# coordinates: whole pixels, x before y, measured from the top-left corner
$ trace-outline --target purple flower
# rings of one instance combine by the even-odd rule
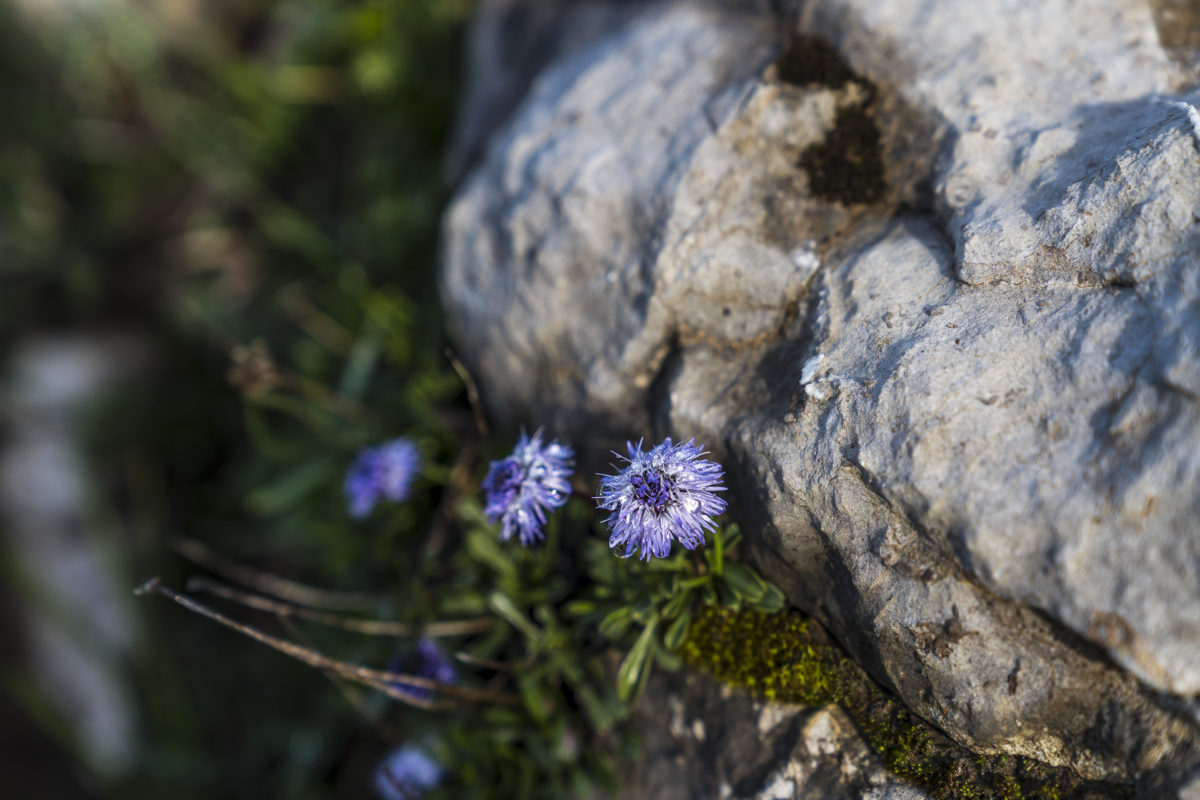
[[[420,465],[420,458],[415,444],[407,438],[399,438],[375,447],[360,450],[347,472],[344,485],[350,515],[357,519],[366,518],[380,500],[399,502],[407,498]]]
[[[446,770],[423,750],[411,745],[405,745],[396,749],[385,759],[376,772],[375,783],[379,795],[386,800],[415,800],[427,790],[436,787],[444,777]]]
[[[504,459],[492,462],[483,484],[486,497],[485,515],[490,523],[501,522],[500,538],[506,542],[516,533],[521,544],[527,546],[542,539],[547,510],[556,509],[564,505],[571,490],[569,480],[572,473],[573,449],[554,440],[543,446],[541,442],[542,431],[538,430],[532,437],[522,434],[511,455]]]
[[[641,440],[636,446],[628,442],[628,465],[615,475],[601,475],[599,508],[614,512],[606,519],[611,530],[610,547],[625,545],[624,557],[630,556],[636,547],[640,552],[640,558],[647,561],[653,556],[663,558],[669,555],[672,541],[676,539],[688,549],[704,544],[705,531],[717,528],[713,518],[725,510],[727,503],[713,492],[724,491],[722,467],[718,463],[700,458],[706,452],[692,440],[675,445],[669,437],[648,452],[643,452]]]
[[[402,673],[435,680],[444,683],[455,683],[457,675],[453,664],[433,639],[424,636],[419,641],[416,649],[399,655],[389,665],[389,671]],[[402,693],[419,700],[427,700],[433,698],[433,690],[426,688],[413,686],[393,681],[391,686]]]

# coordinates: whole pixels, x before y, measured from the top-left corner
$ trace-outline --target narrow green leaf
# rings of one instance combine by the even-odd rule
[[[691,616],[690,611],[684,611],[668,628],[665,632],[663,642],[666,648],[670,650],[676,650],[682,643],[685,637],[690,624]]]
[[[549,721],[552,708],[552,703],[534,674],[525,673],[519,676],[517,681],[520,694],[526,708],[535,721],[541,724],[545,724]]]
[[[724,538],[718,530],[713,538],[713,544],[712,551],[714,555],[713,562],[711,566],[714,574],[718,576],[722,576],[724,569]]]
[[[639,686],[643,684],[643,679],[647,674],[647,665],[654,646],[659,620],[654,617],[644,628],[619,668],[617,679],[618,696],[624,701],[629,702],[635,699],[638,693]]]
[[[528,638],[534,640],[540,638],[541,632],[532,621],[527,618],[507,595],[497,590],[491,593],[488,598],[488,606],[501,617],[523,633]]]
[[[596,605],[594,601],[582,599],[570,600],[565,606],[564,610],[567,615],[571,617],[578,617],[585,616],[592,613],[596,610]]]
[[[468,531],[466,541],[467,551],[474,560],[491,568],[499,575],[511,577],[515,576],[516,567],[508,553],[500,546],[491,531],[479,528]]]
[[[775,613],[782,610],[786,604],[786,599],[781,590],[772,584],[767,583],[767,591],[763,597],[755,601],[747,601],[748,604],[762,611],[769,613]]]
[[[691,594],[691,590],[684,590],[676,593],[662,608],[660,613],[663,619],[675,619],[678,615],[686,610],[690,604]]]
[[[293,469],[286,471],[272,481],[255,489],[246,499],[246,507],[254,514],[266,516],[280,513],[296,505],[311,493],[331,481],[337,472],[337,466],[328,459],[315,459],[302,463]]]
[[[732,590],[727,582],[722,581],[716,584],[716,593],[719,599],[721,605],[732,610],[739,610],[742,606],[742,597]]]
[[[767,584],[757,574],[753,569],[743,564],[734,562],[727,565],[724,577],[724,583],[739,596],[753,602],[761,599],[767,592]]]
[[[677,672],[682,668],[683,664],[682,660],[677,652],[674,652],[663,647],[657,647],[655,653],[655,661],[656,665],[670,672]]]
[[[720,532],[723,542],[723,549],[727,552],[733,549],[736,545],[742,539],[743,535],[738,525],[731,525]]]
[[[677,572],[686,570],[688,563],[685,550],[680,550],[670,557],[665,559],[651,559],[645,566],[646,571],[651,572]]]
[[[610,612],[601,622],[599,626],[599,633],[607,639],[617,639],[623,635],[633,621],[632,609],[627,606],[622,606]]]

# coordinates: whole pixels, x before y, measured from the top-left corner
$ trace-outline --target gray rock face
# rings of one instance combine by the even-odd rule
[[[997,2],[818,0],[767,19],[742,4],[654,6],[543,69],[460,190],[446,216],[443,294],[462,348],[498,419],[548,425],[598,455],[625,436],[672,435],[705,440],[728,467],[757,561],[798,606],[818,616],[872,673],[953,738],[982,751],[1022,753],[1099,778],[1182,770],[1197,759],[1200,625],[1200,113],[1187,60],[1162,48],[1151,5],[1113,0]]]
[[[638,773],[628,778],[629,789],[622,797],[661,800],[901,800],[927,800],[927,793],[893,776],[860,738],[850,719],[836,706],[812,709],[761,702],[695,674],[679,678],[656,676],[641,707],[643,750]]]

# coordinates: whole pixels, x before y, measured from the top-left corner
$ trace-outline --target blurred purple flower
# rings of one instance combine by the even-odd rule
[[[485,514],[489,522],[501,524],[500,538],[507,542],[515,533],[522,545],[527,546],[543,538],[542,528],[546,520],[546,512],[563,506],[571,492],[569,479],[573,472],[572,464],[573,452],[571,448],[554,440],[543,446],[541,442],[542,431],[538,430],[531,438],[523,433],[511,455],[501,460],[492,462],[483,483],[486,499]]]
[[[402,673],[435,680],[444,683],[454,683],[457,677],[453,663],[443,652],[433,639],[425,637],[420,639],[415,650],[399,654],[389,665],[389,671]],[[430,689],[394,682],[390,686],[403,693],[418,700],[431,700],[434,692]]]
[[[407,438],[398,438],[378,446],[360,450],[347,472],[344,485],[350,515],[356,519],[365,518],[381,500],[400,502],[407,498],[420,464],[420,458],[415,444]]]
[[[610,547],[626,546],[623,557],[629,557],[636,548],[642,560],[669,555],[673,539],[690,549],[703,544],[705,532],[717,528],[713,518],[725,510],[727,503],[713,492],[724,491],[722,467],[718,463],[700,458],[706,452],[692,440],[675,445],[669,437],[648,452],[643,452],[641,440],[636,446],[627,441],[628,465],[616,474],[601,476],[599,508],[613,512],[606,521],[611,530]]]
[[[437,786],[445,776],[445,769],[423,750],[412,745],[405,745],[396,749],[385,759],[376,772],[375,783],[379,795],[386,800],[416,800],[426,791]]]

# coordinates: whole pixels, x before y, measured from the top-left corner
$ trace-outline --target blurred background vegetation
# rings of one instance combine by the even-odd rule
[[[340,479],[355,448],[405,432],[416,437],[428,464],[453,464],[474,425],[458,378],[447,361],[435,286],[438,217],[448,191],[443,165],[461,80],[467,0],[0,0],[0,358],[4,405],[0,420],[2,631],[0,729],[7,797],[363,798],[388,743],[365,719],[385,701],[334,688],[325,677],[158,601],[134,599],[130,590],[151,574],[179,584],[192,569],[174,552],[182,536],[199,540],[231,556],[316,585],[378,591],[404,586],[403,577],[439,554],[410,535],[440,519],[449,468],[428,467],[417,500],[354,526],[346,514]],[[392,644],[329,635],[315,643],[367,662],[386,663]],[[425,613],[411,584],[392,599],[411,618]]]

